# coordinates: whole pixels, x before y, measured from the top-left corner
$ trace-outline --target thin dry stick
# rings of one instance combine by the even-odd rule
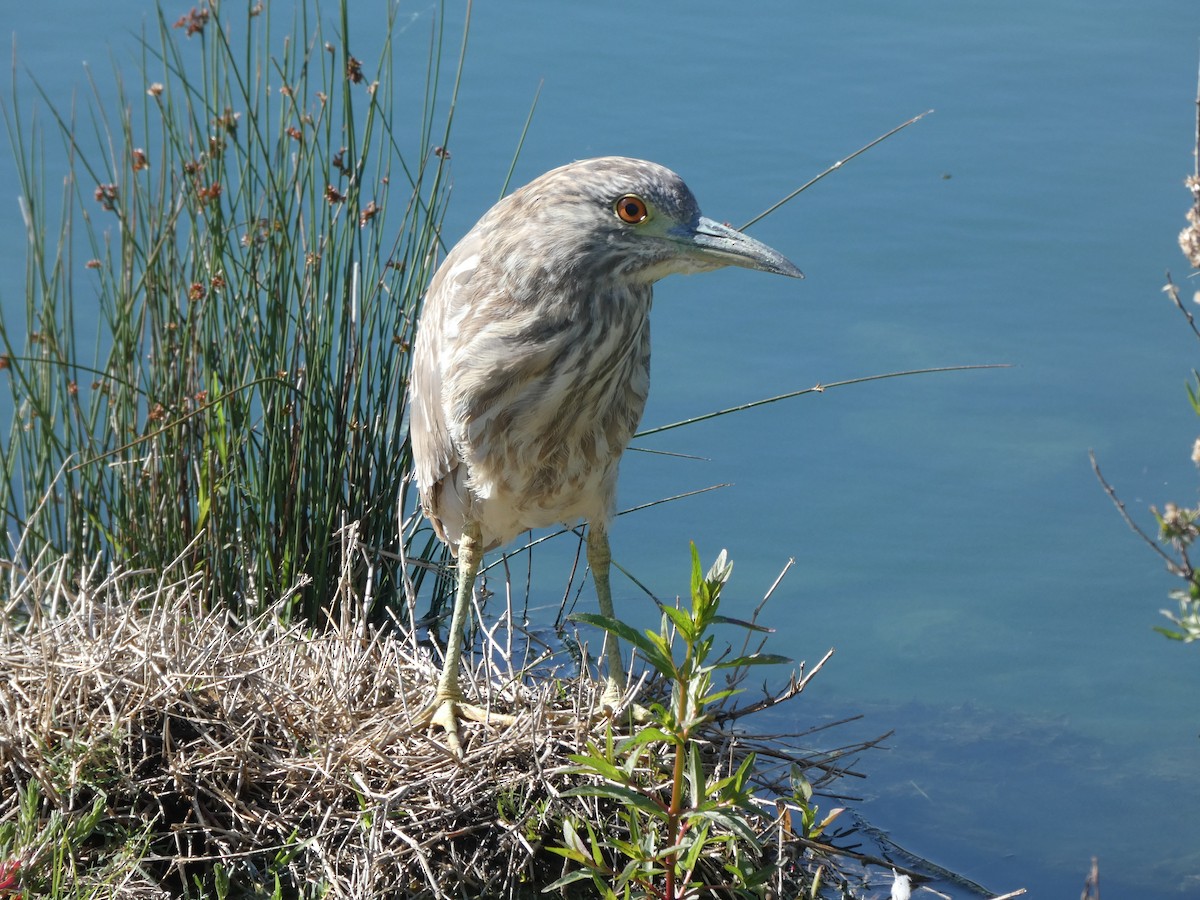
[[[782,569],[768,589],[763,598],[752,611],[750,622],[747,628],[740,655],[747,656],[751,655],[750,643],[755,634],[760,635],[759,643],[753,652],[757,653],[763,651],[769,635],[774,633],[774,629],[758,626],[758,617],[791,568],[795,566],[795,558],[789,558]],[[727,679],[730,685],[740,682],[748,673],[750,667],[746,666],[734,671]]]
[[[1186,571],[1152,538],[1135,522],[1129,514],[1123,501],[1119,498],[1114,489],[1106,480],[1100,471],[1096,457],[1093,451],[1089,451],[1089,457],[1094,473],[1128,527],[1137,535],[1156,553],[1164,560],[1168,569],[1171,573],[1188,579],[1191,575]]]
[[[1196,126],[1195,145],[1193,153],[1194,157],[1194,176],[1200,180],[1200,70],[1198,70],[1198,74],[1196,104],[1197,109]]]
[[[504,197],[507,193],[526,138],[528,134],[544,83],[544,78],[540,79],[524,124],[508,171],[501,188],[500,196]]]
[[[812,393],[821,393],[834,388],[893,378],[924,374],[1006,368],[1012,366],[1003,364],[982,364],[936,367],[892,372],[860,377],[826,384],[819,383],[814,386],[712,412],[638,432],[634,438],[645,437],[721,416]]]
[[[1200,331],[1193,315],[1190,311],[1183,303],[1180,297],[1178,288],[1173,282],[1171,275],[1167,272],[1166,277],[1167,282],[1163,290],[1169,297],[1178,310],[1184,315],[1194,335],[1200,340]]]
[[[614,516],[621,516],[663,504],[732,486],[731,482],[716,484],[643,503],[618,511]],[[544,542],[569,532],[579,535],[581,526],[559,528],[540,537],[529,541],[521,547],[509,552],[506,556],[511,556],[530,549]],[[499,560],[485,567],[482,571],[486,572],[499,564]],[[630,574],[621,568],[625,575]]]
[[[713,717],[715,721],[722,722],[730,720],[735,720],[779,704],[801,693],[807,685],[831,658],[835,651],[831,647],[812,670],[803,675],[800,679],[796,679],[795,672],[791,677],[789,686],[777,695],[770,695],[751,705],[717,713]]]
[[[752,613],[752,621],[756,621],[759,614],[773,595],[786,576],[790,569],[794,567],[796,562],[795,558],[791,557],[787,561],[768,589],[763,598]]]
[[[853,153],[843,159],[837,161],[815,177],[801,186],[743,225],[740,230],[745,230],[772,213],[821,180],[844,165],[875,146],[935,111],[931,109],[910,119],[871,141]]]

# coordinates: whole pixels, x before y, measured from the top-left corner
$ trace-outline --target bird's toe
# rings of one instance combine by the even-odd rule
[[[451,698],[442,698],[435,701],[428,710],[428,718],[426,724],[431,732],[436,727],[441,728],[445,735],[446,743],[454,755],[461,760],[464,755],[459,729],[459,724],[462,719],[459,708],[461,701]]]
[[[499,712],[473,704],[464,702],[461,696],[437,696],[432,703],[419,713],[414,719],[415,727],[428,729],[429,733],[439,729],[445,734],[445,743],[460,761],[464,756],[462,723],[470,721],[496,727],[507,727],[516,723],[516,716]]]

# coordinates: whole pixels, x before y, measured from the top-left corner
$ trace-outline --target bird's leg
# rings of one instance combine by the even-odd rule
[[[448,743],[457,756],[463,756],[458,732],[459,706],[463,700],[458,678],[467,623],[475,580],[482,560],[481,531],[478,522],[468,521],[464,525],[457,551],[457,578],[456,593],[443,663],[432,704],[420,716],[421,723],[441,727],[446,734]]]
[[[514,717],[498,714],[464,702],[458,679],[474,584],[482,561],[483,549],[480,525],[469,520],[464,526],[458,547],[458,582],[444,660],[432,704],[417,717],[418,725],[440,726],[446,734],[447,743],[456,756],[463,756],[458,724],[465,717],[479,722],[490,721],[499,724],[512,724]]]
[[[474,584],[482,561],[480,525],[476,522],[468,521],[464,525],[458,548],[456,594],[448,636],[446,653],[435,696],[435,702],[459,702],[463,699],[458,683],[458,676]]]
[[[611,554],[607,531],[603,525],[591,524],[588,529],[587,544],[587,557],[596,589],[601,615],[611,619],[616,618],[611,595],[610,578]],[[604,640],[604,650],[607,662],[607,675],[602,704],[615,707],[626,690],[625,670],[621,658],[619,643],[616,635],[606,632]]]

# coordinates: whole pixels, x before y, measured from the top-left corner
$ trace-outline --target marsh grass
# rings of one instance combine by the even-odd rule
[[[117,103],[94,102],[83,115],[46,96],[36,115],[24,106],[17,85],[3,110],[20,177],[29,248],[23,323],[0,317],[0,390],[11,396],[11,420],[0,424],[0,499],[14,565],[61,556],[78,572],[98,558],[153,579],[177,562],[198,579],[191,588],[208,603],[251,618],[286,597],[283,613],[314,619],[332,592],[337,531],[353,521],[369,547],[396,549],[409,456],[402,413],[416,310],[434,264],[447,189],[443,152],[450,123],[438,71],[443,35],[436,25],[428,45],[419,116],[400,124],[389,113],[401,99],[392,73],[400,68],[391,20],[378,59],[356,60],[347,2],[340,2],[334,35],[326,33],[318,4],[298,3],[290,24],[272,20],[271,5],[214,4],[175,20],[162,9],[142,40],[139,78],[129,85],[116,70]],[[400,552],[355,567],[351,575],[373,607],[398,595]],[[46,146],[61,141],[70,167],[60,198],[47,192]],[[436,556],[430,532],[408,530],[416,556]]]

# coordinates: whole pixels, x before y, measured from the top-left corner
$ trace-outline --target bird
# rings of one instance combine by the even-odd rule
[[[587,522],[587,558],[602,615],[613,619],[608,529],[614,508],[620,458],[639,426],[650,386],[650,318],[653,284],[669,274],[700,273],[732,265],[802,279],[803,272],[777,251],[731,227],[703,216],[692,192],[676,172],[649,161],[611,155],[574,162],[553,169],[495,203],[446,256],[429,282],[418,320],[409,380],[409,432],[417,486],[424,515],[457,560],[457,585],[443,664],[432,703],[421,713],[420,724],[440,727],[461,756],[458,728],[461,719],[488,720],[489,712],[465,703],[457,678],[474,586],[484,553],[534,528]],[[604,649],[607,671],[604,697],[611,703],[625,691],[625,674],[616,637],[608,634]]]

